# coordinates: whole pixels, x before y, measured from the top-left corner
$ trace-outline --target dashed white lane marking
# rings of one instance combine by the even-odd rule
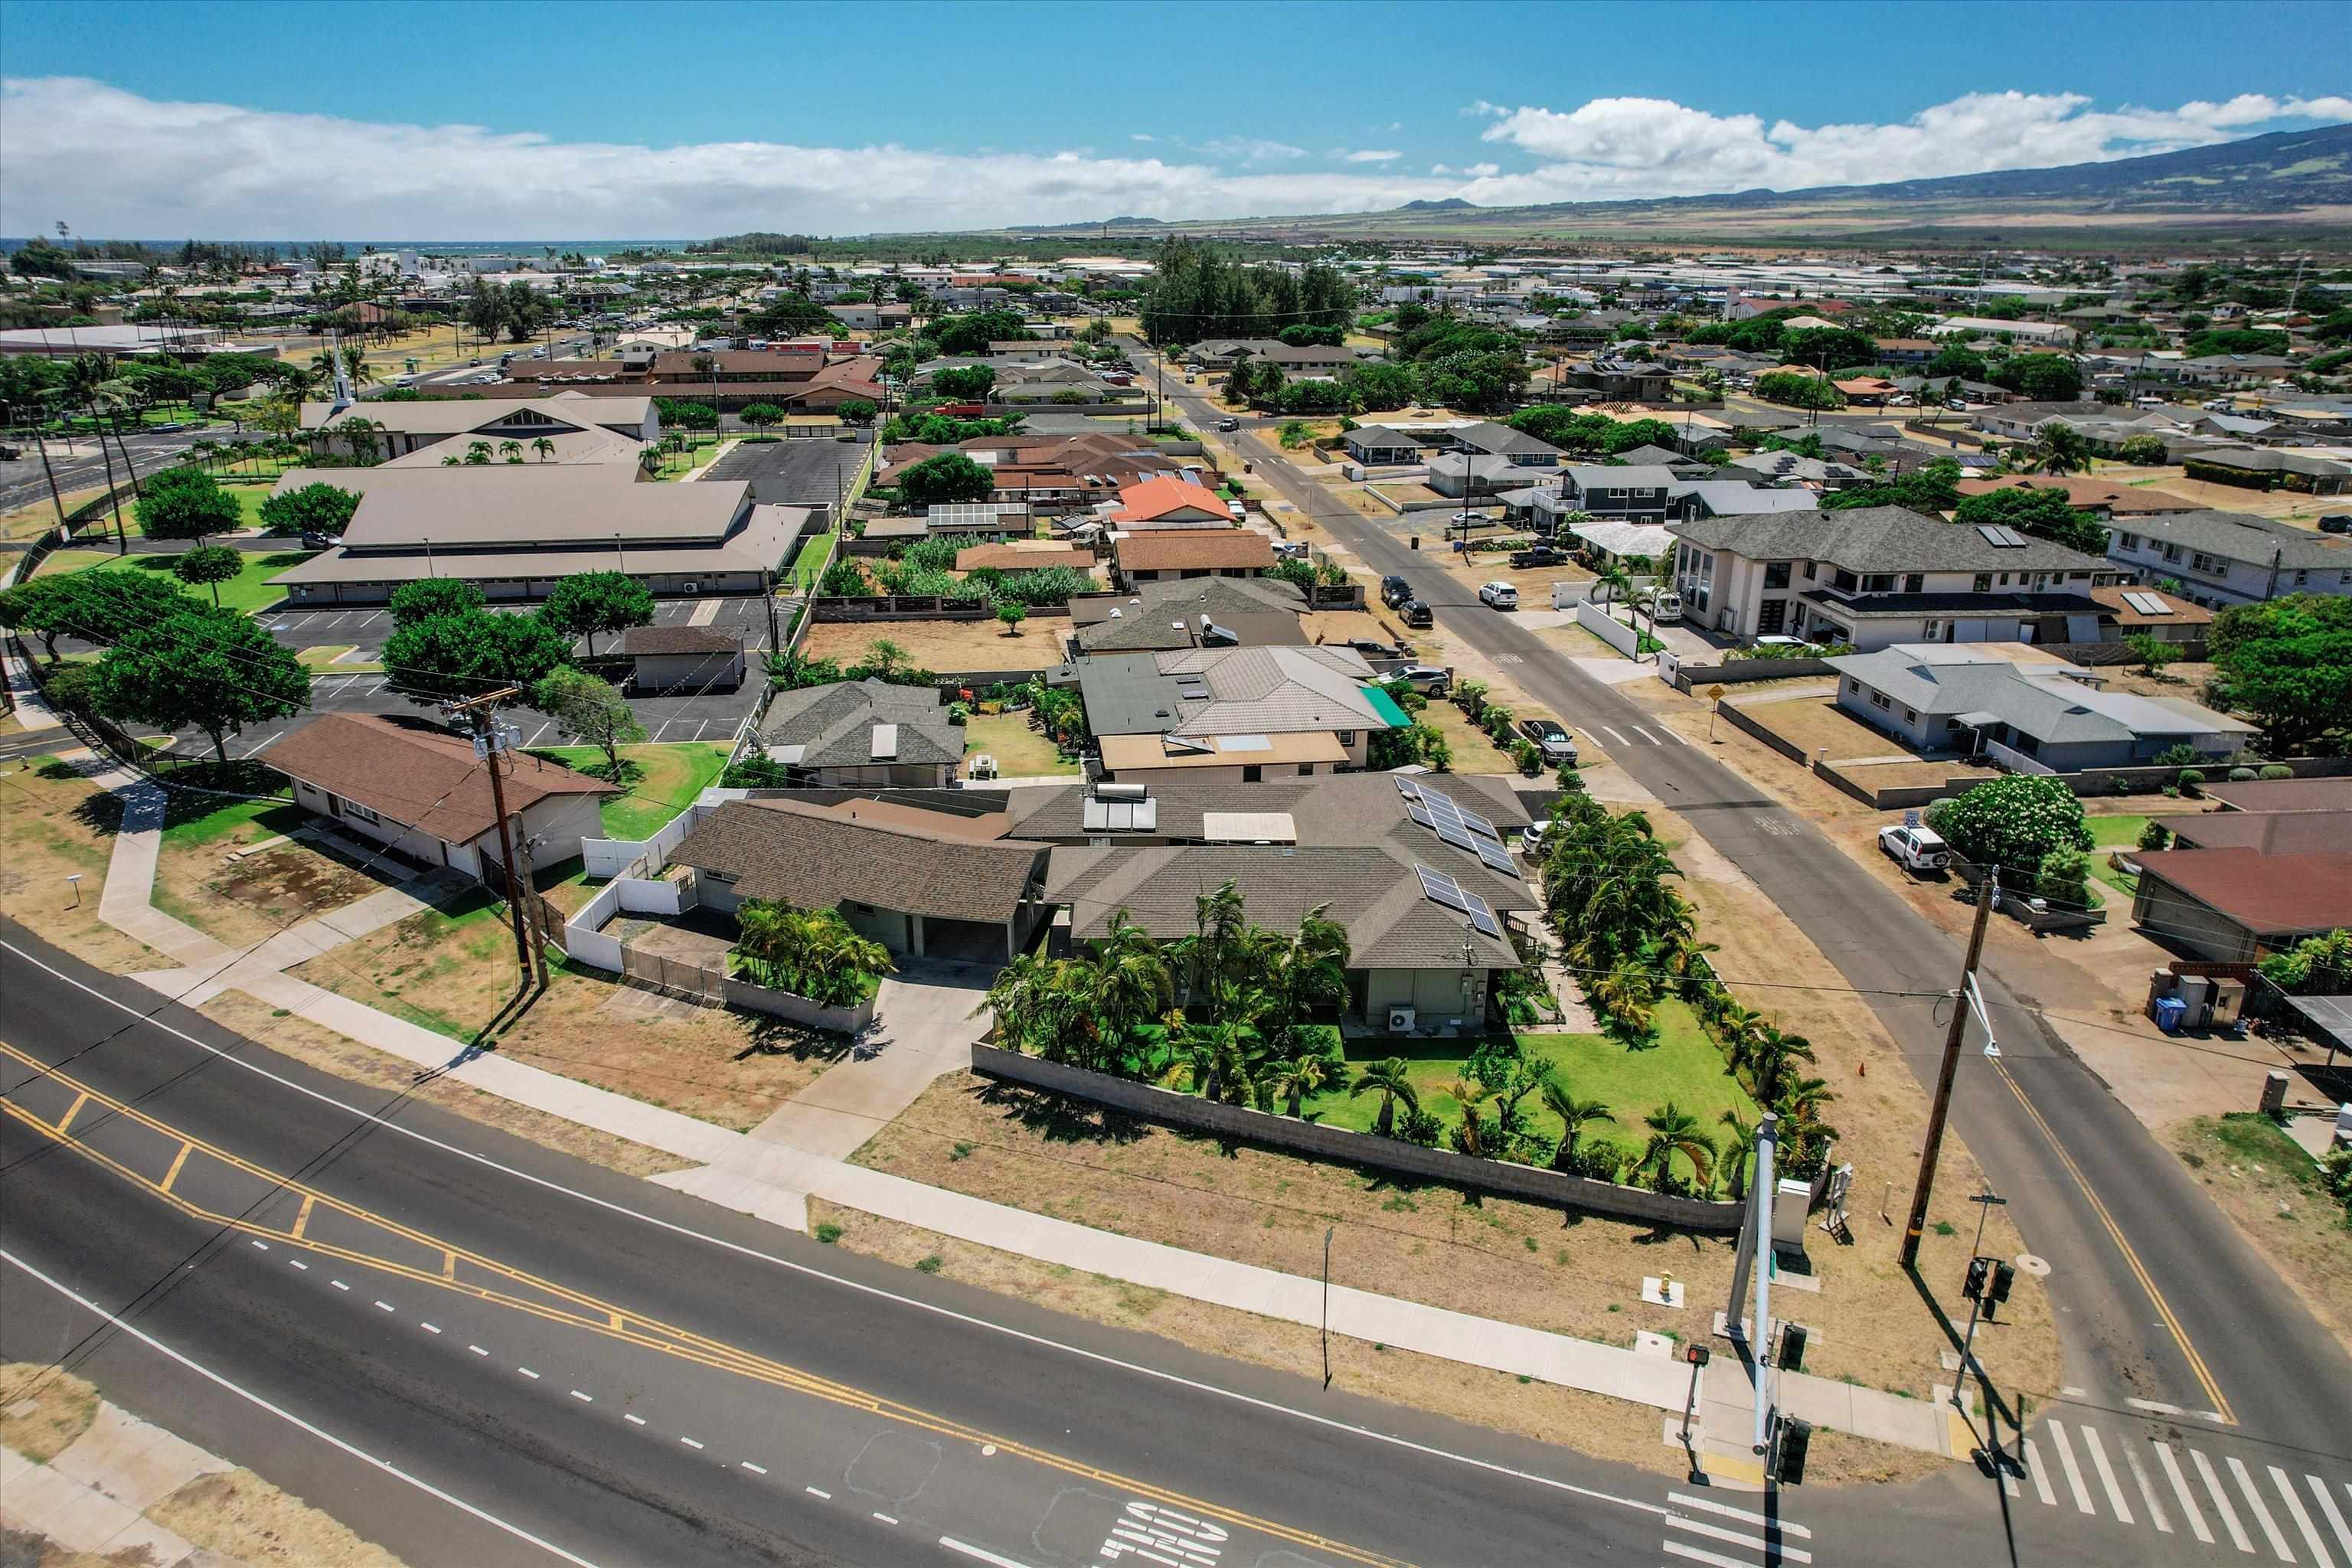
[[[632,1414],[625,1414],[624,1419],[631,1424],[642,1426],[646,1425],[645,1418]]]
[[[2214,1468],[2202,1451],[2191,1448],[2190,1456],[2233,1543],[2241,1552],[2252,1552],[2252,1546]]]
[[[2137,1445],[2127,1438],[2119,1440],[2119,1447],[2138,1488],[2150,1520],[2159,1532],[2172,1533],[2172,1527],[2158,1499],[2146,1469],[2137,1452]]]
[[[1675,730],[1661,723],[1661,731],[1669,739],[1678,744],[1686,746],[1690,743]]]
[[[541,1375],[530,1368],[519,1365],[516,1369],[520,1374],[533,1380],[539,1380]]]
[[[266,1251],[269,1249],[267,1244],[259,1240],[256,1239],[251,1241],[250,1245],[256,1248]]]
[[[1606,732],[1621,745],[1629,744],[1625,737],[1614,729],[1607,726],[1601,726]]]
[[[387,1312],[392,1312],[396,1310],[389,1303],[377,1300],[373,1304],[377,1308]]]
[[[705,1448],[706,1445],[699,1441],[688,1436],[681,1436],[679,1440],[683,1445],[698,1449]]]
[[[437,1335],[443,1332],[440,1328],[427,1321],[420,1321],[419,1326],[425,1331]]]
[[[1629,725],[1633,731],[1654,745],[1660,744],[1655,736],[1652,735],[1645,728],[1638,725]]]
[[[575,1389],[569,1391],[570,1396],[584,1403],[593,1403],[593,1397],[582,1391]]]
[[[740,1468],[759,1475],[765,1475],[769,1472],[762,1467],[749,1461],[740,1461]]]
[[[2091,1498],[2063,1424],[2053,1419],[2047,1424],[2056,1446],[2070,1489],[2079,1511],[2087,1515],[2095,1513]]]
[[[887,1524],[896,1525],[899,1522],[898,1519],[878,1511],[872,1511],[871,1517]]]
[[[939,1541],[940,1546],[995,1568],[1029,1568],[1029,1565],[943,1535]]]
[[[2211,1544],[2213,1538],[2169,1445],[2160,1441],[2151,1441],[2161,1465],[2173,1489],[2193,1533],[2201,1543]]]
[[[2157,1414],[2179,1417],[2185,1413],[2182,1407],[2174,1404],[2127,1397],[2124,1402],[2129,1406]]]
[[[820,1499],[830,1500],[832,1496],[830,1492],[813,1486],[805,1486],[804,1491]]]
[[[2314,1562],[2325,1568],[2329,1560],[2318,1532],[2312,1523],[2286,1472],[2278,1466],[2268,1466],[2268,1470],[2311,1553]]]
[[[2225,1460],[2250,1505],[2273,1552],[2281,1562],[2292,1563],[2294,1558],[2286,1542],[2242,1461],[2231,1455]]]
[[[348,1292],[350,1289],[349,1285],[340,1280],[331,1280],[331,1284],[337,1289]]]
[[[1707,1564],[1709,1568],[1750,1568],[1750,1564],[1745,1560],[1728,1557],[1711,1552],[1690,1546],[1673,1539],[1666,1539],[1662,1543],[1663,1549],[1667,1554]]]
[[[467,1348],[474,1354],[487,1357],[488,1353],[486,1349],[478,1345],[469,1344]]]
[[[2134,1517],[2118,1485],[2098,1431],[2094,1427],[2085,1426],[2082,1430],[2084,1442],[2114,1513],[2120,1522],[2127,1525],[2134,1522]]]

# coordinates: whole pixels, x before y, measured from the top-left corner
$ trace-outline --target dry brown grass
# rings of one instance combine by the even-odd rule
[[[99,913],[113,837],[84,818],[99,812],[90,804],[105,794],[68,765],[46,757],[22,762],[0,763],[0,910],[85,960],[121,973],[173,966],[173,961],[100,921]],[[69,874],[80,875],[79,900],[65,878]],[[61,744],[76,746],[68,733],[59,731]]]
[[[2285,489],[2261,490],[2188,478],[2179,466],[2141,467],[2099,465],[2098,478],[2115,482],[2141,484],[2212,510],[2259,515],[2315,528],[2319,515],[2346,510],[2345,496],[2312,496]]]
[[[775,1020],[667,999],[591,973],[561,972],[519,1019],[501,1027],[495,1038],[501,1055],[736,1131],[748,1131],[818,1078],[843,1045],[829,1037],[803,1037]],[[290,972],[299,978],[447,1036],[455,1045],[474,1039],[513,995],[518,973],[510,931],[494,908],[467,898],[457,919],[429,910],[311,960]]]
[[[0,1363],[0,1445],[43,1464],[55,1458],[88,1430],[96,1415],[100,1397],[93,1384],[56,1366],[25,1363]]]
[[[415,1067],[304,1019],[280,1012],[242,993],[229,991],[203,1005],[199,1010],[219,1023],[307,1065],[387,1094],[405,1094],[478,1122],[629,1175],[650,1176],[688,1168],[694,1163],[653,1148],[603,1132],[441,1077],[419,1081]]]
[[[837,1245],[908,1267],[937,1258],[931,1272],[1094,1321],[1160,1335],[1192,1349],[1320,1382],[1323,1367],[1321,1337],[1316,1330],[996,1250],[814,1198],[809,1205],[812,1227],[828,1221],[842,1227]],[[1342,1336],[1330,1340],[1331,1385],[1345,1392],[1621,1460],[1658,1475],[1678,1479],[1685,1473],[1685,1455],[1662,1441],[1664,1413],[1648,1406]],[[1829,1485],[1916,1479],[1941,1464],[1931,1457],[1824,1432],[1816,1436],[1808,1466],[1808,1482]]]
[[[357,865],[309,843],[295,841],[242,859],[230,858],[239,841],[226,838],[205,843],[176,843],[167,834],[159,854],[152,899],[156,907],[224,943],[240,948],[259,942],[300,921],[341,908],[380,890],[389,884]],[[256,826],[243,836],[244,842],[258,842],[273,836],[275,830]]]
[[[240,1468],[205,1475],[181,1487],[149,1510],[146,1517],[200,1547],[257,1568],[401,1568],[401,1561],[383,1548],[364,1541],[326,1513],[289,1494],[248,1469]]]
[[[1917,758],[1916,750],[1895,736],[1874,728],[1844,712],[1828,697],[1801,698],[1741,708],[1743,714],[1802,749],[1809,757],[1824,752],[1832,763],[1853,758],[1907,755]]]
[[[38,500],[0,513],[0,542],[34,541],[58,525],[58,501],[44,492]],[[61,491],[62,503],[68,513],[105,493],[105,487],[101,485],[79,490]]]
[[[2193,1177],[2252,1246],[2281,1272],[2323,1325],[2352,1349],[2352,1234],[2342,1211],[2311,1185],[2315,1171],[2307,1157],[2281,1133],[2261,1123],[2199,1117],[2166,1129],[2166,1142],[2190,1169]]]
[[[1036,668],[1061,662],[1060,634],[1068,628],[1066,617],[1040,617],[1024,624],[1020,637],[1007,637],[1002,625],[992,619],[969,621],[930,620],[821,623],[812,626],[800,650],[810,658],[832,658],[845,665],[864,661],[873,642],[885,639],[903,649],[914,666],[941,672],[978,671]]]
[[[1517,775],[1519,769],[1506,752],[1498,748],[1450,700],[1432,700],[1425,710],[1413,717],[1438,730],[1452,750],[1450,771],[1458,773]]]

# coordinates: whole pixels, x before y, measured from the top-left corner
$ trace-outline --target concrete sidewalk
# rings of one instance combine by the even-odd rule
[[[201,1476],[233,1469],[230,1463],[102,1400],[89,1429],[46,1465],[0,1447],[0,1522],[41,1537],[68,1552],[158,1568],[238,1568],[237,1561],[204,1549],[146,1518],[144,1512]]]
[[[898,1027],[925,1041],[896,1043],[866,1062],[835,1067],[751,1134],[739,1133],[457,1042],[272,969],[261,954],[298,962],[423,906],[412,892],[390,888],[345,910],[291,929],[240,957],[149,907],[163,791],[128,773],[113,785],[127,805],[100,913],[118,927],[184,960],[190,968],[135,977],[173,997],[234,988],[446,1079],[696,1163],[698,1168],[651,1178],[664,1185],[803,1231],[809,1196],[985,1247],[1308,1327],[1326,1321],[1323,1282],[1037,1215],[848,1163],[845,1158],[940,1075],[969,1066],[978,986],[940,983],[955,975],[928,976],[903,984]],[[1328,1289],[1329,1327],[1350,1337],[1680,1412],[1688,1388],[1688,1370],[1672,1360],[1344,1287]],[[1800,1374],[1783,1380],[1787,1403],[1843,1431],[1941,1455],[1950,1452],[1945,1426],[1918,1402]],[[1704,1376],[1745,1378],[1728,1357]],[[192,937],[205,950],[183,954]]]

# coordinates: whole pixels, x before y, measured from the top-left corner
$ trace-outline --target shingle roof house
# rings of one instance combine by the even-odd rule
[[[1407,723],[1360,654],[1349,648],[1317,646],[1197,648],[1174,652],[1094,655],[1047,676],[1050,682],[1078,685],[1106,772],[1128,781],[1196,775],[1254,783],[1274,766],[1286,776],[1309,776],[1339,764],[1363,765],[1371,731]]]
[[[2109,523],[2109,560],[2135,570],[2141,580],[2178,579],[2191,602],[2219,609],[2287,594],[2352,595],[2352,543],[2258,515],[2218,510],[2197,510],[2116,520]]]
[[[767,755],[789,769],[796,783],[831,786],[888,784],[908,787],[946,787],[954,778],[964,753],[964,731],[950,721],[933,688],[894,685],[871,678],[777,692],[760,726],[759,739]]]

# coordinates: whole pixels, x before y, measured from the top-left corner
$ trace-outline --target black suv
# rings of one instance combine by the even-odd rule
[[[1416,597],[1408,596],[1402,605],[1392,605],[1408,628],[1431,627],[1433,624],[1433,615],[1430,608]]]
[[[1565,552],[1550,545],[1538,545],[1510,554],[1509,563],[1514,569],[1523,569],[1567,564],[1569,558]]]
[[[1407,580],[1400,574],[1388,574],[1383,577],[1381,588],[1381,598],[1385,606],[1393,609],[1413,598],[1414,595]]]

